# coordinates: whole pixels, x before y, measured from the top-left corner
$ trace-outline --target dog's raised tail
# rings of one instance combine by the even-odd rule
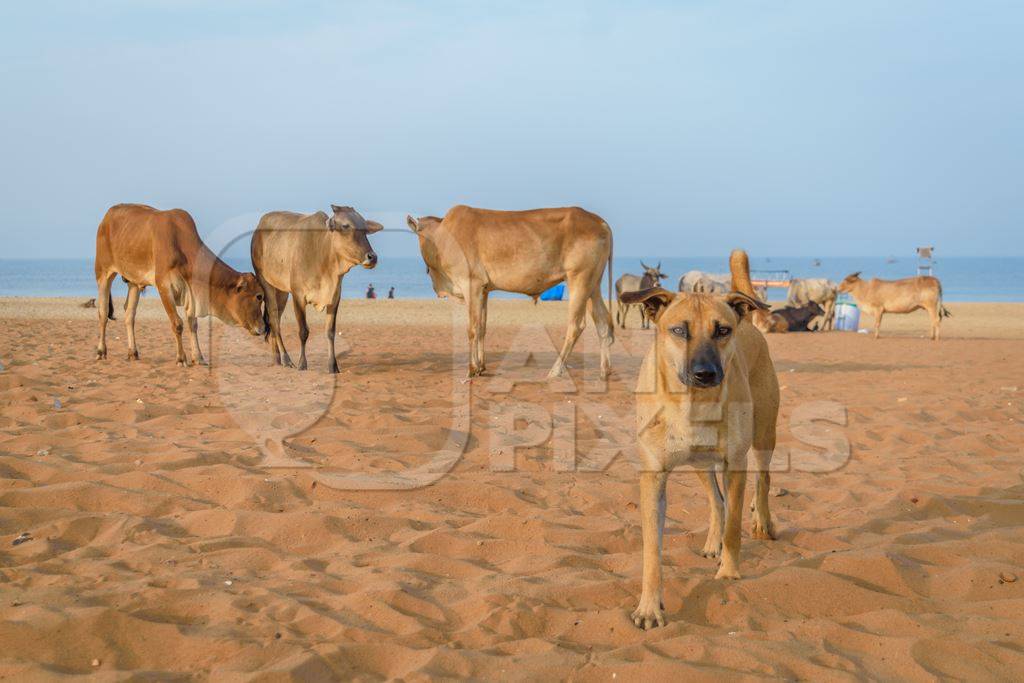
[[[751,281],[748,255],[743,249],[735,249],[731,252],[729,261],[731,276],[731,286],[734,291],[739,292],[748,296],[756,301],[760,301],[755,292]]]

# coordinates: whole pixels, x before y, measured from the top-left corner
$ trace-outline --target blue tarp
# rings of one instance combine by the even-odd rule
[[[563,300],[566,287],[564,281],[552,287],[541,294],[540,299],[543,301],[558,301]]]

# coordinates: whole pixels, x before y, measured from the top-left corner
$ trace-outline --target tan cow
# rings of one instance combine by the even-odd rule
[[[371,270],[377,264],[377,257],[366,236],[382,229],[381,224],[366,220],[352,208],[332,205],[332,215],[321,212],[306,215],[281,211],[265,214],[260,220],[251,242],[251,255],[257,278],[266,292],[274,363],[292,367],[280,330],[281,315],[290,293],[299,330],[300,354],[298,369],[307,369],[306,344],[309,332],[305,312],[308,303],[327,313],[326,334],[329,349],[328,372],[337,374],[338,368],[335,352],[335,329],[343,276],[357,264]]]
[[[614,339],[610,315],[600,292],[600,284],[606,261],[609,269],[609,301],[611,297],[612,232],[603,218],[577,207],[541,209],[522,211],[495,211],[461,206],[451,208],[443,219],[428,216],[418,219],[408,216],[406,221],[419,239],[420,249],[437,296],[450,296],[467,303],[469,308],[470,376],[479,375],[485,370],[484,343],[488,294],[496,290],[520,293],[535,297],[559,282],[565,281],[569,291],[569,323],[562,348],[547,377],[552,378],[562,375],[568,357],[585,324],[584,317],[588,305],[601,341],[601,374],[606,378],[610,371],[610,347]]]
[[[822,309],[822,324],[818,329],[824,331],[833,329],[834,323],[834,312],[837,295],[837,286],[832,282],[823,278],[793,278],[790,283],[787,294],[786,307],[797,308],[803,307],[813,302],[819,305]]]
[[[105,339],[106,322],[111,316],[110,285],[119,273],[130,286],[125,309],[130,361],[139,359],[134,328],[136,310],[141,290],[148,285],[156,286],[175,335],[177,363],[183,366],[189,364],[182,343],[183,324],[175,307],[184,305],[193,361],[205,364],[198,342],[197,318],[213,315],[227,323],[242,327],[254,335],[264,335],[263,292],[253,274],[237,272],[218,258],[202,241],[191,216],[181,208],[164,211],[148,206],[133,204],[120,204],[109,209],[99,225],[96,241],[95,273],[98,289],[97,305],[99,321],[98,359],[106,358],[107,350]]]
[[[897,280],[885,280],[874,278],[868,281],[862,280],[859,271],[846,277],[839,285],[839,291],[851,294],[862,311],[867,315],[873,315],[875,320],[874,338],[878,339],[883,313],[905,314],[920,309],[926,310],[931,317],[931,338],[936,341],[939,337],[939,330],[942,318],[951,315],[942,303],[942,290],[940,280],[931,276],[919,276]]]

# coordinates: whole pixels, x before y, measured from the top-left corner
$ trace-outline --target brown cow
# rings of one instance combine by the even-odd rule
[[[418,219],[408,216],[406,221],[419,238],[421,252],[437,296],[452,296],[469,306],[470,376],[482,374],[485,369],[483,344],[486,331],[487,300],[489,292],[496,290],[520,293],[535,297],[559,282],[565,281],[569,291],[569,323],[562,348],[547,377],[552,378],[562,375],[568,357],[585,324],[584,315],[588,304],[601,342],[601,374],[606,378],[610,371],[610,347],[613,341],[611,318],[600,292],[600,283],[606,261],[609,269],[609,302],[611,298],[612,233],[606,222],[596,215],[577,207],[540,209],[523,211],[495,211],[461,206],[451,208],[443,219],[428,216]]]
[[[242,327],[254,335],[264,334],[263,292],[252,273],[238,273],[222,261],[202,242],[191,216],[182,209],[162,211],[149,206],[133,204],[121,204],[110,208],[102,220],[97,231],[95,269],[98,291],[97,304],[99,323],[98,359],[106,358],[107,350],[105,339],[106,322],[111,316],[110,285],[118,273],[129,283],[126,321],[130,361],[139,359],[134,330],[135,315],[141,289],[150,285],[157,287],[175,337],[177,364],[189,365],[182,343],[183,323],[175,308],[181,304],[185,308],[193,362],[205,363],[198,343],[197,318],[213,315],[228,323]]]
[[[942,303],[942,290],[940,280],[931,276],[919,276],[897,280],[883,280],[875,278],[868,281],[862,280],[859,271],[846,277],[839,285],[839,291],[851,294],[862,311],[868,315],[874,315],[875,321],[874,338],[878,339],[883,313],[905,314],[920,309],[926,310],[931,318],[931,338],[936,341],[939,337],[939,330],[942,318],[951,315]]]
[[[337,374],[338,368],[335,352],[335,335],[337,311],[340,299],[342,278],[353,267],[360,264],[369,269],[375,268],[378,259],[367,238],[367,234],[382,230],[382,224],[366,220],[352,208],[332,205],[332,216],[322,212],[307,215],[282,211],[268,213],[262,217],[251,240],[251,255],[257,278],[267,293],[267,310],[272,336],[271,341],[274,363],[291,367],[292,363],[285,348],[280,331],[280,319],[290,292],[299,329],[300,353],[298,369],[306,370],[306,343],[309,333],[305,312],[307,304],[311,304],[328,314],[325,331],[329,349],[328,372]]]

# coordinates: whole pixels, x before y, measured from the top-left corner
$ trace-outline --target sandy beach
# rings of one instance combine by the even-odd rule
[[[940,343],[928,341],[926,315],[886,316],[880,341],[855,333],[786,334],[768,338],[783,390],[773,502],[778,540],[752,540],[745,518],[740,582],[714,581],[715,562],[699,556],[708,522],[704,494],[692,473],[671,477],[664,562],[667,627],[643,633],[628,619],[640,593],[640,536],[637,477],[628,451],[634,429],[632,386],[653,333],[632,328],[617,332],[612,379],[605,389],[595,380],[597,340],[588,325],[566,382],[553,387],[542,381],[564,332],[565,303],[490,302],[487,376],[467,382],[462,309],[442,301],[344,301],[339,319],[339,376],[328,376],[320,317],[313,316],[307,373],[272,366],[264,341],[218,324],[204,328],[203,346],[213,358],[213,367],[175,368],[171,332],[157,300],[147,297],[139,309],[140,362],[127,361],[122,315],[108,327],[109,360],[95,361],[96,312],[75,299],[1,299],[0,316],[0,679],[45,679],[61,674],[263,680],[482,678],[613,680],[771,676],[792,679],[1014,679],[1024,667],[1024,356],[1024,304],[950,304]],[[289,314],[285,340],[296,355],[296,331]],[[565,439],[575,432],[574,459],[565,461]],[[292,466],[272,466],[279,448]]]

